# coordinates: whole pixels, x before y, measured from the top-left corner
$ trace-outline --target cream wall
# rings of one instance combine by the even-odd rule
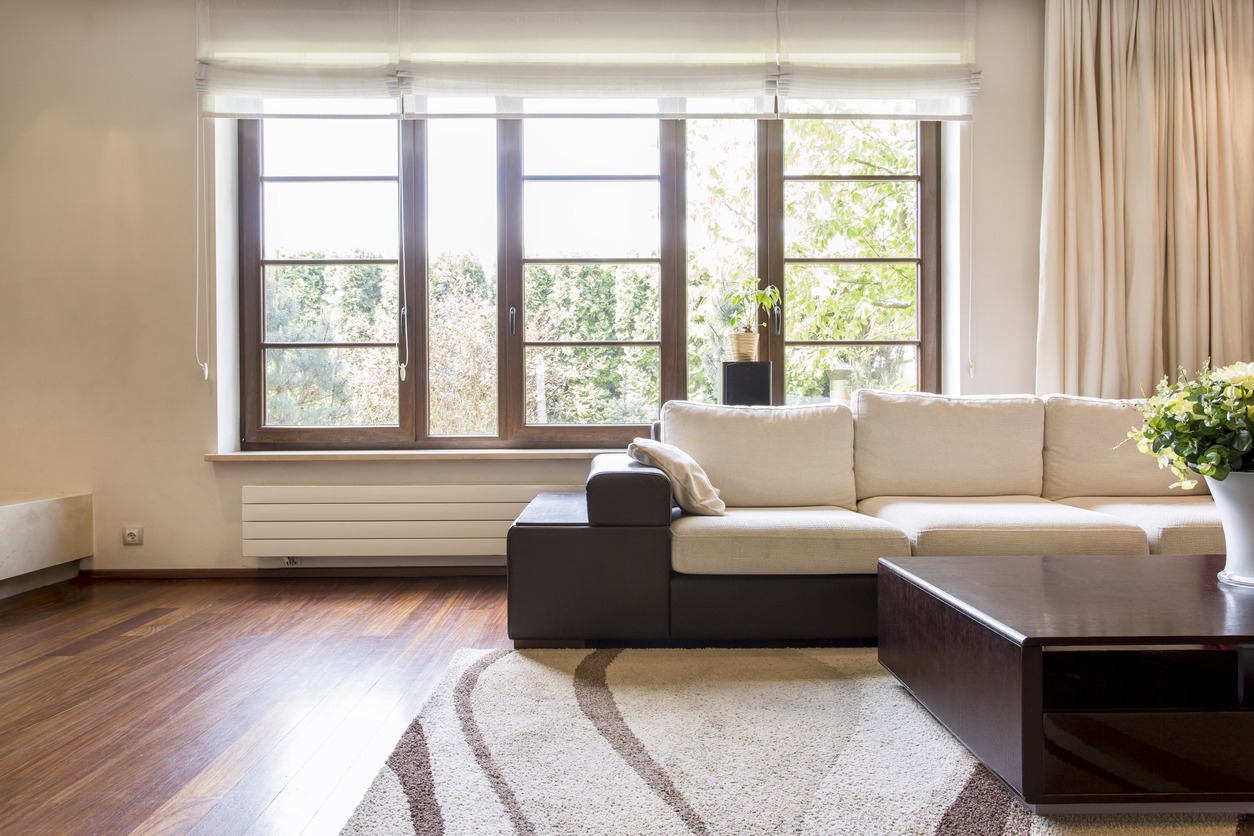
[[[219,445],[215,377],[206,382],[194,359],[195,101],[192,86],[195,21],[192,0],[0,0],[0,490],[92,491],[95,498],[96,569],[231,568],[253,565],[240,556],[240,487],[248,483],[574,483],[586,473],[586,462],[209,464],[202,457]],[[972,225],[975,256],[975,378],[960,378],[962,392],[1029,391],[1033,380],[1037,243],[1041,148],[1041,0],[980,0],[978,47],[986,76],[976,114]],[[145,546],[122,547],[121,528],[144,525]]]
[[[979,0],[975,55],[984,72],[972,124],[966,127],[966,159],[974,161],[970,190],[969,271],[963,278],[962,299],[964,324],[960,350],[961,377],[953,391],[964,394],[1031,393],[1035,387],[1035,353],[1044,123],[1043,116],[1044,0]]]

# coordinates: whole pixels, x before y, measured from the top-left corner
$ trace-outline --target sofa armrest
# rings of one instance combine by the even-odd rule
[[[597,455],[593,460],[586,485],[588,522],[593,525],[636,526],[669,526],[672,517],[670,480],[662,470],[637,462],[625,454],[609,453]]]

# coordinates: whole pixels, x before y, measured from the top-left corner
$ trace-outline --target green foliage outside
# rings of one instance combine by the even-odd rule
[[[524,294],[527,341],[618,341],[659,339],[660,292],[658,268],[654,265],[607,265],[531,264],[526,268]],[[528,347],[526,359],[526,419],[529,423],[570,424],[644,423],[656,419],[660,403],[658,347],[607,346]]]
[[[396,267],[374,265],[289,265],[267,268],[265,283],[264,335],[268,342],[313,342],[394,341],[398,325],[398,281]],[[288,348],[266,350],[266,423],[279,426],[329,426],[398,424],[399,416],[395,380],[397,356],[393,348]],[[322,253],[302,253],[295,258],[322,258]],[[371,258],[369,254],[355,252],[354,257]]]
[[[497,430],[498,399],[496,277],[487,275],[480,261],[468,254],[441,254],[429,265],[428,381],[429,431],[436,435],[495,435]]]

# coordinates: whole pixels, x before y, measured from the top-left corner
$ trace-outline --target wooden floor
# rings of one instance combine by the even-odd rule
[[[337,834],[458,647],[506,648],[504,578],[457,579],[125,580],[73,581],[0,603],[0,834]]]

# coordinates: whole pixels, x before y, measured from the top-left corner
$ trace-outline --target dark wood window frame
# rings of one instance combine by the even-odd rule
[[[523,223],[522,120],[497,118],[498,210],[498,436],[432,436],[427,433],[427,370],[426,122],[406,119],[400,125],[401,283],[406,314],[398,321],[399,355],[409,351],[406,379],[399,382],[399,423],[390,427],[273,427],[264,423],[265,344],[263,337],[264,254],[262,236],[262,121],[240,119],[238,128],[241,405],[241,437],[243,450],[440,448],[449,449],[623,447],[635,436],[648,433],[648,425],[526,425],[525,420],[525,347]],[[660,241],[660,401],[687,398],[686,217],[686,121],[664,118],[660,123],[661,236]],[[940,122],[919,123],[919,165],[918,188],[919,254],[908,262],[918,263],[918,340],[906,341],[918,347],[920,391],[940,391]],[[758,122],[757,142],[758,200],[758,269],[764,283],[779,287],[783,300],[778,316],[788,316],[785,291],[783,123],[777,119]],[[760,358],[774,360],[773,398],[776,403],[784,402],[784,330],[779,319],[760,330]]]

